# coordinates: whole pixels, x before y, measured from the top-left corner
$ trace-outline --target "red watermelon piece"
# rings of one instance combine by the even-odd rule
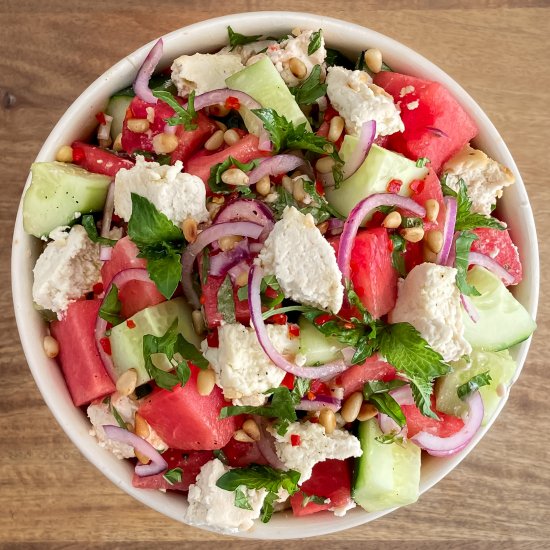
[[[148,283],[141,281],[128,281],[119,291],[118,297],[121,303],[121,314],[123,318],[127,319],[143,309],[160,303],[166,300],[165,296],[161,293],[153,282]]]
[[[117,242],[112,251],[111,259],[105,262],[101,270],[101,275],[104,288],[107,289],[113,277],[118,273],[123,270],[131,268],[146,268],[146,260],[142,258],[137,258],[139,251],[136,245],[131,241],[129,237],[124,237]]]
[[[53,321],[50,325],[50,331],[52,335],[59,343],[59,350],[58,360],[75,406],[82,406],[114,392],[116,388],[105,368],[96,347],[94,331],[101,300],[81,300],[70,304],[65,316],[62,320]]]
[[[226,446],[222,450],[227,460],[228,465],[233,467],[242,468],[247,467],[252,464],[256,464],[267,465],[268,463],[260,451],[257,443],[240,442],[232,438],[231,438]]]
[[[109,176],[114,178],[120,169],[131,169],[134,165],[133,161],[120,157],[116,154],[96,146],[77,141],[72,144],[73,154],[73,162],[90,172]]]
[[[446,161],[477,135],[478,130],[473,120],[454,98],[448,90],[438,83],[392,72],[384,71],[375,75],[374,82],[390,93],[401,110],[401,115],[405,128],[404,132],[398,132],[388,137],[387,148],[403,154],[414,161],[424,156],[430,159],[432,168],[437,172]],[[404,89],[412,86],[414,90],[407,93]]]
[[[206,322],[209,329],[219,326],[223,319],[221,312],[218,309],[218,292],[226,277],[222,277],[209,275],[205,283],[202,288],[203,304]],[[233,294],[235,305],[235,314],[237,322],[247,326],[250,321],[250,311],[248,305],[248,300],[239,301],[238,296],[238,290],[234,285]]]
[[[435,411],[440,420],[437,420],[424,416],[415,405],[403,405],[401,408],[406,418],[407,432],[407,437],[410,438],[422,431],[440,437],[450,437],[462,429],[465,423],[460,418],[437,411]],[[436,409],[432,405],[432,409]]]
[[[424,218],[424,228],[426,231],[434,229],[442,230],[444,225],[446,210],[440,181],[434,170],[430,168],[429,173],[423,181],[414,186],[415,190],[410,197],[421,206],[425,206],[427,199],[435,199],[439,204],[439,213],[435,222],[431,222]]]

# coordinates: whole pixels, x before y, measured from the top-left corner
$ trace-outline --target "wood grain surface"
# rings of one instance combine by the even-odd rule
[[[431,59],[462,84],[487,112],[509,146],[523,176],[536,215],[541,249],[542,287],[538,329],[523,374],[514,387],[506,409],[475,451],[451,474],[420,499],[418,503],[364,526],[303,544],[342,548],[485,548],[497,545],[503,548],[550,548],[550,477],[547,409],[549,322],[550,306],[544,299],[550,288],[545,274],[549,268],[550,194],[548,171],[550,124],[548,105],[550,89],[550,0],[364,0],[297,0],[268,4],[257,0],[123,1],[1,0],[0,7],[0,147],[1,155],[0,248],[0,393],[0,548],[187,548],[223,544],[225,548],[280,548],[282,543],[267,544],[230,540],[171,521],[131,499],[87,463],[61,430],[43,402],[28,369],[19,343],[11,302],[9,269],[12,227],[21,191],[30,165],[51,128],[69,105],[90,82],[123,56],[153,38],[184,25],[228,13],[274,9],[317,12],[359,23],[394,37]]]

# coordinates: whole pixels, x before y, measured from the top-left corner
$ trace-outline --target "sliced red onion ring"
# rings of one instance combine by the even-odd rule
[[[505,285],[509,285],[514,284],[515,278],[491,257],[477,252],[469,252],[469,264],[478,265],[487,269],[500,278]]]
[[[258,139],[258,150],[263,151],[269,152],[273,150],[273,145],[271,141],[271,137],[269,133],[262,124],[259,132]]]
[[[457,215],[457,201],[455,197],[446,196],[444,199],[445,209],[446,207],[443,231],[443,245],[436,257],[436,263],[440,265],[447,265],[447,263],[452,247]]]
[[[328,225],[327,234],[330,236],[335,236],[339,235],[343,232],[344,226],[344,221],[340,219],[336,218],[332,218],[328,220]]]
[[[341,409],[342,404],[342,400],[334,397],[320,395],[315,397],[315,399],[311,400],[307,398],[302,398],[299,404],[295,408],[296,410],[309,411],[318,411],[324,408],[329,408],[335,412]]]
[[[359,136],[358,142],[349,159],[345,163],[342,169],[343,180],[345,180],[352,176],[359,168],[363,163],[370,150],[376,135],[376,121],[372,120],[363,123]]]
[[[239,103],[249,109],[258,109],[262,107],[260,103],[255,100],[249,95],[243,92],[237,90],[226,88],[222,88],[203,93],[194,98],[194,107],[197,111],[213,105],[224,104],[228,98],[232,97],[238,99]]]
[[[210,266],[209,273],[214,276],[225,276],[233,267],[250,258],[250,252],[247,238],[237,243],[233,249],[227,251],[223,251],[210,257]]]
[[[280,470],[286,470],[286,467],[282,461],[278,457],[274,448],[274,438],[266,429],[267,421],[265,417],[253,416],[260,429],[261,438],[258,442],[258,448],[265,459],[273,468]]]
[[[164,133],[167,134],[173,135],[176,133],[178,126],[176,125],[172,125],[166,124],[164,127]]]
[[[193,287],[192,280],[192,271],[194,262],[198,255],[205,247],[223,237],[233,235],[248,237],[255,239],[259,237],[265,227],[256,223],[242,221],[240,222],[229,222],[217,223],[209,227],[200,233],[195,241],[186,248],[182,256],[182,285],[183,291],[187,299],[195,309],[200,309],[200,301]]]
[[[260,286],[263,275],[263,270],[258,266],[252,266],[249,273],[248,286],[248,297],[252,323],[254,327],[259,342],[262,348],[274,364],[285,371],[297,376],[310,379],[331,378],[346,370],[349,366],[342,360],[336,361],[315,367],[298,366],[297,364],[290,362],[275,349],[270,339],[262,317],[262,308],[260,292]]]
[[[481,396],[478,391],[470,396],[466,401],[469,407],[466,418],[463,418],[464,422],[464,426],[459,432],[449,437],[439,437],[426,432],[420,432],[411,438],[411,441],[433,456],[444,457],[453,455],[466,447],[480,427],[484,416],[484,406]]]
[[[429,126],[424,127],[429,131],[433,133],[435,135],[439,137],[447,137],[448,139],[449,135],[447,133],[440,129],[435,127]]]
[[[250,221],[262,225],[264,228],[260,235],[259,239],[263,242],[273,228],[275,221],[272,211],[262,202],[251,199],[235,199],[227,204],[224,208],[220,210],[214,220],[214,225],[223,222]]]
[[[424,219],[426,213],[424,208],[411,199],[392,193],[377,193],[369,196],[361,201],[354,207],[345,223],[339,245],[338,258],[338,265],[345,281],[350,278],[350,262],[354,241],[360,226],[364,219],[371,211],[380,206],[394,206],[411,212]]]
[[[466,312],[470,318],[474,323],[477,323],[479,319],[479,313],[468,297],[461,293],[461,302]]]
[[[235,283],[237,279],[240,275],[244,273],[248,274],[249,266],[249,264],[245,261],[243,261],[228,270],[228,274],[229,274],[233,283]]]
[[[147,103],[155,104],[159,101],[153,94],[149,87],[149,81],[163,53],[163,39],[160,37],[146,57],[136,76],[133,86],[136,96]]]
[[[108,438],[131,446],[137,451],[150,459],[151,463],[146,465],[138,463],[135,467],[135,473],[140,477],[156,475],[168,468],[168,464],[162,456],[151,444],[132,432],[114,425],[104,425],[102,427],[105,433]]]
[[[109,186],[103,212],[102,224],[100,236],[104,238],[109,238],[110,228],[111,230],[112,217],[114,210],[114,181],[112,181]],[[107,261],[111,259],[112,251],[112,247],[103,245],[100,245],[100,261]]]
[[[250,185],[257,183],[263,176],[276,176],[287,173],[297,168],[303,164],[304,160],[294,155],[288,154],[283,154],[270,157],[265,159],[255,168],[248,174]]]
[[[105,292],[104,298],[100,307],[102,307],[113,285],[116,285],[119,290],[128,282],[135,281],[152,282],[146,269],[142,268],[130,268],[119,272],[114,276]],[[117,378],[111,356],[105,352],[100,342],[105,336],[108,322],[98,315],[96,322],[94,331],[96,347],[106,369],[108,373],[115,382]]]
[[[260,242],[256,243],[251,243],[249,246],[250,252],[253,254],[257,254],[262,250],[263,246],[264,245]]]

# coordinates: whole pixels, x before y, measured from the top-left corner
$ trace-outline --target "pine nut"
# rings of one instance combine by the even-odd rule
[[[132,423],[128,422],[126,424],[126,429],[130,432],[134,432],[135,427],[134,426]]]
[[[176,135],[172,134],[160,133],[153,137],[152,141],[153,149],[156,154],[166,154],[171,153],[178,147],[179,141]]]
[[[221,205],[213,202],[208,202],[206,205],[207,210],[209,214],[210,219],[214,219],[217,214],[221,208]]]
[[[193,218],[187,218],[182,222],[181,227],[184,237],[189,243],[193,243],[196,239],[198,234],[197,223]]]
[[[247,185],[249,182],[249,178],[247,174],[242,170],[238,168],[229,168],[222,173],[221,178],[222,182],[234,186],[238,186]]]
[[[443,235],[441,231],[436,230],[432,230],[427,232],[424,238],[429,249],[436,254],[440,252],[442,248],[443,244]]]
[[[378,413],[377,409],[370,403],[365,402],[361,405],[359,413],[357,416],[357,420],[361,421],[365,421],[375,417]]]
[[[204,370],[200,370],[197,376],[197,389],[198,393],[202,396],[206,396],[210,395],[214,388],[215,384],[215,373],[210,367]]]
[[[211,200],[214,204],[220,205],[224,204],[225,200],[226,199],[222,196],[213,196]]]
[[[334,142],[338,141],[344,129],[344,124],[345,126],[344,119],[340,116],[336,116],[331,119],[328,133],[327,138],[329,141]]]
[[[296,57],[294,57],[289,60],[289,68],[292,73],[296,78],[301,79],[305,78],[307,74],[307,68],[303,61]]]
[[[220,117],[224,117],[228,115],[230,111],[230,109],[223,104],[217,104],[215,105],[211,105],[209,108],[209,113],[214,116]]]
[[[238,242],[242,240],[241,236],[228,235],[223,237],[218,240],[218,244],[221,250],[224,251],[232,250]]]
[[[437,254],[432,251],[429,247],[426,241],[424,241],[423,250],[423,258],[425,262],[434,263],[436,263],[437,258]]]
[[[296,37],[298,37],[301,33],[301,29],[297,27],[296,27],[292,29],[291,34]]]
[[[134,433],[143,439],[147,439],[150,434],[150,428],[146,420],[137,413],[135,414],[134,423],[135,421]],[[150,459],[146,456],[139,452],[140,451],[135,450],[135,455],[139,462],[143,464],[147,464]]]
[[[507,388],[505,384],[503,383],[499,383],[496,388],[496,392],[497,396],[501,397],[501,398],[505,396],[507,391]]]
[[[138,377],[137,372],[134,368],[130,368],[121,375],[116,382],[116,388],[119,393],[123,396],[127,396],[131,394],[135,389],[137,384]]]
[[[324,235],[328,229],[329,224],[328,220],[317,225],[317,227],[322,235]]]
[[[248,284],[249,270],[248,268],[247,270],[242,272],[237,276],[235,280],[235,284],[239,287],[242,287]]]
[[[425,204],[426,215],[426,219],[431,222],[436,222],[439,212],[440,206],[438,201],[434,199],[428,199]]]
[[[289,176],[285,175],[282,179],[281,182],[286,191],[288,191],[291,195],[293,192],[294,187],[294,183],[293,181]]]
[[[263,196],[267,196],[270,192],[271,188],[271,183],[270,179],[268,175],[264,175],[256,184],[256,189],[257,193]]]
[[[219,129],[221,129],[224,133],[227,129],[227,126],[222,122],[217,120],[213,121],[215,122]]]
[[[344,403],[340,412],[342,416],[346,423],[354,421],[357,417],[360,411],[363,401],[363,393],[358,391],[353,393],[348,397]]]
[[[153,124],[155,119],[155,112],[154,108],[150,107],[147,107],[146,110],[146,118],[150,124]]]
[[[243,431],[252,439],[255,441],[259,441],[261,436],[259,428],[257,423],[252,419],[247,419],[242,426]]]
[[[234,433],[233,438],[238,441],[241,442],[249,443],[253,443],[254,441],[244,430],[240,429]]]
[[[116,137],[113,144],[113,150],[119,152],[117,151],[122,151],[122,145],[121,141],[122,137],[122,133],[119,133]]]
[[[315,166],[317,171],[322,174],[327,174],[331,172],[334,166],[334,160],[330,157],[326,156],[328,157],[323,157],[321,158],[317,161]]]
[[[135,118],[127,120],[127,127],[131,132],[138,133],[143,133],[148,131],[150,126],[148,119],[141,119]]]
[[[364,59],[367,66],[373,73],[379,73],[382,68],[382,55],[381,51],[377,48],[370,48],[366,50],[364,55]]]
[[[197,335],[201,335],[205,332],[206,328],[203,315],[200,310],[194,310],[192,313],[192,319],[194,330]]]
[[[73,161],[73,150],[71,146],[65,145],[64,144],[57,152],[56,156],[56,160],[59,162],[69,163]]]
[[[414,243],[418,242],[422,240],[424,236],[424,229],[421,227],[413,227],[411,228],[405,228],[400,230],[401,236],[406,240]]]
[[[106,139],[99,139],[98,142],[99,146],[103,148],[108,148],[110,147],[112,143],[112,139],[110,137]]]
[[[218,149],[223,145],[224,141],[224,132],[220,129],[215,132],[204,144],[204,148],[209,151],[214,151]]]
[[[325,429],[325,434],[332,434],[336,427],[336,418],[335,414],[331,409],[327,408],[323,408],[320,412],[319,417],[319,422]]]
[[[59,345],[56,339],[49,335],[45,335],[43,342],[43,346],[45,353],[48,358],[56,358],[59,353]]]
[[[224,140],[226,144],[230,146],[235,144],[241,140],[240,136],[238,132],[237,132],[233,129],[229,129],[224,132]]]
[[[390,229],[394,229],[399,227],[402,222],[402,218],[399,212],[393,211],[388,214],[385,218],[382,223],[383,227]]]
[[[308,196],[304,189],[304,183],[302,177],[293,180],[294,185],[293,186],[293,195],[295,200],[299,202],[303,202]]]

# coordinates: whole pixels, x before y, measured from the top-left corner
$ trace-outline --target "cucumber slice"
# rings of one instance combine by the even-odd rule
[[[453,363],[453,371],[438,380],[435,393],[437,410],[460,417],[467,412],[468,406],[457,396],[457,388],[476,375],[489,371],[492,380],[489,385],[481,387],[479,391],[484,404],[484,413],[483,424],[487,423],[494,413],[502,397],[497,394],[497,387],[501,384],[508,385],[511,381],[517,367],[516,363],[507,350],[499,352],[474,351],[470,356],[471,363],[464,360]]]
[[[346,346],[333,337],[327,337],[314,327],[303,315],[299,320],[300,332],[300,348],[299,353],[306,357],[306,365],[314,365],[319,363],[323,364],[335,360],[340,354],[340,350]]]
[[[58,162],[43,162],[32,164],[31,168],[32,178],[30,187],[26,191],[23,203],[23,224],[26,232],[37,237],[47,236],[51,231],[57,227],[71,224],[79,214],[102,211],[106,198],[107,192],[111,179],[107,176],[91,173],[84,169],[75,165]]]
[[[126,114],[126,112],[133,98],[129,96],[116,96],[111,97],[106,109],[106,114],[107,114],[113,117],[110,133],[113,140],[122,132],[123,124]]]
[[[382,434],[375,417],[365,422],[360,422],[358,432],[363,455],[356,460],[353,490],[352,494],[354,501],[367,511],[372,512],[409,504],[416,502],[419,496],[419,489],[421,458],[421,449],[410,442],[385,444],[379,442],[374,439]]]
[[[424,179],[428,173],[428,169],[417,167],[415,162],[408,159],[403,156],[373,144],[367,157],[359,169],[349,178],[341,183],[337,189],[326,189],[326,199],[341,215],[348,216],[351,211],[361,200],[375,193],[383,193],[387,191],[387,184],[393,179],[399,179],[403,184],[399,194],[407,197],[411,194],[409,186],[413,180]],[[340,156],[345,161],[349,158],[357,143],[358,137],[346,135],[340,150]]]
[[[130,318],[135,324],[135,328],[129,328],[126,323],[121,323],[112,329],[110,337],[113,364],[117,378],[128,369],[133,368],[137,370],[138,376],[138,385],[145,383],[151,379],[146,370],[143,355],[143,336],[147,334],[158,336],[164,335],[175,319],[178,318],[178,329],[185,339],[200,348],[200,339],[196,334],[193,328],[191,313],[191,308],[183,298],[176,298],[144,309]],[[171,370],[165,356],[159,354],[153,361],[156,367]]]
[[[482,267],[476,266],[468,272],[467,278],[468,283],[474,286],[481,294],[480,296],[470,296],[469,298],[479,314],[478,320],[475,324],[463,310],[464,336],[474,349],[488,351],[501,351],[527,339],[535,330],[536,324],[524,307],[519,303],[507,289],[498,277]]]
[[[226,83],[229,88],[241,91],[248,94],[266,108],[272,108],[280,115],[291,121],[295,126],[305,122],[307,129],[311,130],[310,125],[279,73],[269,58],[265,56],[259,61],[227,78]],[[243,120],[250,132],[255,132],[257,124],[255,115],[252,119],[252,114],[244,110]]]

